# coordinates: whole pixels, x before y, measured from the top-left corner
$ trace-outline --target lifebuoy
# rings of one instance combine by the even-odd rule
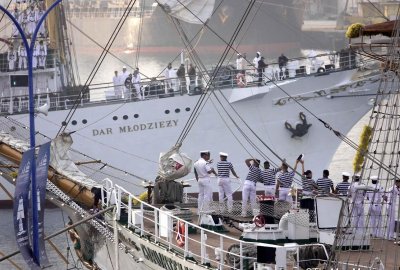
[[[239,87],[245,87],[246,85],[246,80],[244,74],[243,75],[240,71],[236,76],[236,82]]]
[[[176,233],[177,231],[176,238],[177,244],[179,247],[183,247],[185,244],[185,226],[184,222],[180,221],[178,221],[176,225]]]
[[[265,224],[265,219],[263,215],[258,215],[254,217],[253,220],[253,221],[257,228],[258,226],[259,228],[264,226]]]

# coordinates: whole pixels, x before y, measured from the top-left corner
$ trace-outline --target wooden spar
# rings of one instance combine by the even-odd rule
[[[47,23],[47,27],[49,35],[49,39],[50,43],[49,47],[52,48],[61,48],[61,46],[58,46],[59,35],[57,27],[58,23],[57,24],[57,19],[59,19],[60,15],[60,8],[56,7],[53,11],[49,13],[47,19],[46,18]],[[45,3],[46,8],[51,6],[54,2],[54,0],[46,0]],[[60,52],[60,56],[63,61],[64,59],[62,52]]]
[[[63,176],[58,174],[55,170],[50,167],[48,173],[48,179],[75,201],[77,201],[83,204],[87,207],[92,207],[94,203],[94,197],[91,191],[84,187]],[[19,165],[22,158],[22,153],[15,149],[3,143],[0,143],[0,154],[9,160]]]

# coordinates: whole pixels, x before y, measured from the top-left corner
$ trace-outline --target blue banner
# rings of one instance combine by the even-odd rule
[[[31,175],[32,161],[34,157],[34,149],[30,149],[23,153],[22,159],[19,168],[18,175],[16,180],[16,184],[14,198],[13,217],[14,215],[14,229],[15,231],[17,244],[21,253],[29,268],[34,269],[40,269],[35,262],[33,257],[33,253],[29,241],[28,218],[29,196],[29,192]]]
[[[42,145],[39,149],[37,159],[36,174],[37,188],[38,214],[39,241],[39,247],[40,263],[41,267],[49,265],[49,261],[46,253],[44,237],[44,215],[45,209],[46,189],[46,185],[48,177],[48,169],[50,157],[50,149],[51,141]]]

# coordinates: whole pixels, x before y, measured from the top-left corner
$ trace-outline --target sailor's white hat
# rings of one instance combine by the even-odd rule
[[[354,174],[353,178],[354,177],[355,178],[360,178],[360,174]]]
[[[261,55],[261,54],[258,50],[257,54]]]
[[[123,66],[122,69],[126,69],[126,66]]]
[[[220,152],[219,155],[222,156],[228,157],[228,154],[223,152]]]
[[[342,176],[345,176],[350,177],[350,173],[346,172],[342,172]]]
[[[378,180],[378,176],[376,175],[374,175],[369,178],[372,180],[376,180],[374,181]]]
[[[199,154],[207,154],[211,152],[208,150],[203,150],[199,152],[201,153]]]

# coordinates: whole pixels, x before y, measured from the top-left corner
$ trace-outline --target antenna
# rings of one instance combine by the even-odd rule
[[[50,107],[49,103],[45,103],[45,104],[35,109],[35,111],[37,114],[40,113],[44,114],[46,117],[48,114],[48,112]]]

